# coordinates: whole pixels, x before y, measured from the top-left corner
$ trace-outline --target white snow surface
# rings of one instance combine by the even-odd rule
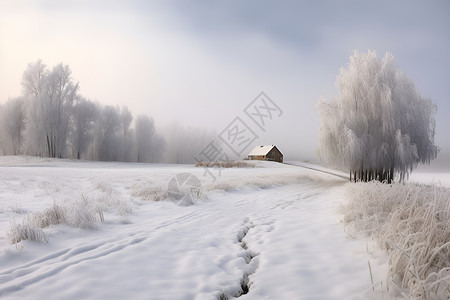
[[[428,184],[428,185],[432,184],[445,187],[450,188],[450,171],[449,173],[443,172],[414,172],[414,171],[410,174],[409,179],[410,180],[408,181],[417,183]]]
[[[250,287],[247,294],[240,295],[240,299],[381,299],[379,284],[386,274],[386,256],[368,251],[368,240],[352,240],[346,235],[337,210],[341,202],[345,180],[335,176],[299,167],[260,161],[257,168],[243,168],[221,169],[219,177],[217,169],[210,169],[217,177],[215,181],[203,169],[188,165],[165,165],[87,162],[23,157],[0,157],[0,297],[8,299],[219,299],[223,295],[232,298],[241,294],[241,281],[247,274]],[[40,243],[27,240],[13,246],[6,237],[12,220],[19,224],[31,213],[41,211],[55,204],[69,203],[83,198],[104,204],[104,222],[98,222],[96,230],[86,230],[59,224],[44,228],[49,243]],[[202,185],[202,197],[191,206],[180,206],[168,199],[156,197],[166,189],[170,180],[178,173],[190,173],[198,177]],[[374,283],[374,292],[367,261],[370,261]]]

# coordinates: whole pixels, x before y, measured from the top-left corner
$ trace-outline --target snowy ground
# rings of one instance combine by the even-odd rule
[[[386,273],[386,256],[371,252],[368,240],[353,240],[346,235],[337,212],[345,180],[332,175],[298,167],[273,163],[261,163],[255,168],[222,170],[216,181],[204,175],[204,169],[190,166],[82,162],[21,157],[0,157],[0,295],[7,299],[25,298],[48,299],[218,299],[241,295],[240,299],[381,299],[380,283]],[[12,222],[20,223],[30,214],[44,210],[55,204],[75,205],[86,199],[102,206],[105,222],[98,222],[95,230],[86,230],[63,225],[53,225],[43,229],[48,239],[48,243],[24,241],[12,246],[6,236]],[[201,198],[192,206],[180,206],[174,201],[165,199],[168,182],[178,173],[191,173],[201,180]],[[373,291],[368,264],[370,260],[374,285]]]
[[[410,176],[409,181],[412,182],[427,184],[432,184],[445,187],[450,188],[450,173],[441,172],[437,173],[438,172],[432,172],[423,171],[419,172],[413,172]]]

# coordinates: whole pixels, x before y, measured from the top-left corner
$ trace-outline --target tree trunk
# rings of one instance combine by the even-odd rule
[[[51,157],[51,149],[50,142],[48,134],[46,136],[47,144],[48,152],[48,156]]]
[[[388,184],[391,184],[393,181],[394,173],[394,169],[392,166],[388,172],[387,177],[388,175]]]

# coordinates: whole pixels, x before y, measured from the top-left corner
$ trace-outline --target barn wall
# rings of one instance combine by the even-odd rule
[[[265,156],[248,156],[248,159],[251,160],[266,160]]]
[[[267,160],[274,161],[282,163],[283,161],[283,156],[280,151],[277,148],[273,148],[267,155]]]

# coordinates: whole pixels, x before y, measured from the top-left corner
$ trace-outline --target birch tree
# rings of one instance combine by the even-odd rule
[[[413,82],[396,67],[393,55],[388,52],[381,61],[373,50],[363,53],[355,51],[347,67],[341,69],[336,81],[338,96],[329,101],[321,100],[318,105],[320,113],[321,125],[319,132],[319,158],[324,164],[347,171],[350,175],[350,179],[366,181],[373,180],[392,182],[396,176],[401,181],[420,163],[428,163],[437,156],[439,149],[434,143],[435,129],[435,121],[433,117],[436,112],[437,108],[430,99],[423,98],[416,89]]]

